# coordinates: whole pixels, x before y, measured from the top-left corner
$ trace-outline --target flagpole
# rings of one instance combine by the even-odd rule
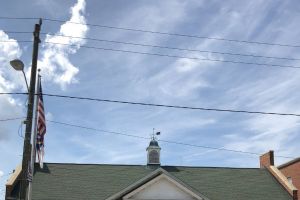
[[[32,185],[34,170],[34,165],[36,158],[36,146],[37,128],[37,123],[38,107],[38,103],[39,95],[36,95],[35,98],[35,113],[34,124],[33,129],[34,127],[32,140],[31,155],[31,160],[30,167],[32,175],[32,179],[29,183],[28,188],[28,195],[27,199],[30,200],[32,199]],[[38,69],[38,73],[37,90],[35,90],[39,92],[40,90],[41,75],[39,74],[40,70],[41,69]]]

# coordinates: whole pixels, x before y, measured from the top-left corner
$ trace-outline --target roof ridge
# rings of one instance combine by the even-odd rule
[[[57,165],[100,165],[115,166],[146,166],[146,165],[130,164],[117,164],[101,163],[66,163],[50,162],[44,162],[44,164],[50,165],[54,164]],[[36,162],[35,164],[37,164]]]
[[[134,164],[119,164],[101,163],[65,163],[51,162],[47,162],[43,164],[52,165],[87,165],[104,166],[134,166],[145,167],[148,165]],[[189,166],[171,165],[161,165],[162,168],[167,167],[172,167],[189,168],[203,168],[220,169],[251,169],[256,170],[261,168],[250,167],[252,168],[246,167],[223,167],[205,166]]]

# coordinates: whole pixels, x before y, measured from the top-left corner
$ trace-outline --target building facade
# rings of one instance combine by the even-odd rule
[[[299,185],[294,184],[296,183],[299,183],[296,179],[300,177],[299,175],[299,171],[300,163],[296,160],[294,160],[278,167],[275,167],[274,162],[274,151],[270,151],[260,156],[260,168],[266,168],[276,179],[289,193],[293,198],[293,200],[300,200],[298,191]],[[294,179],[294,183],[293,184],[292,179]]]

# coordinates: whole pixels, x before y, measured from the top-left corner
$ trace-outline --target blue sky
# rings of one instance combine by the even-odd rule
[[[151,56],[82,48],[81,45],[192,57],[299,66],[299,61],[247,57],[151,48],[74,39],[41,35],[42,41],[58,42],[70,44],[75,46],[61,46],[42,43],[40,47],[39,62],[38,66],[42,71],[44,92],[68,95],[141,102],[269,112],[300,113],[299,98],[300,69],[259,66]],[[300,5],[297,1],[203,1],[199,0],[181,1],[170,0],[162,1],[84,1],[34,0],[23,2],[13,0],[2,3],[0,10],[2,16],[51,18],[77,22],[194,35],[295,45],[299,45]],[[263,153],[271,149],[275,150],[275,155],[298,157],[300,152],[299,139],[299,117],[289,117],[239,114],[151,107],[73,100],[44,97],[44,101],[47,119],[107,130],[148,137],[154,128],[162,132],[160,139],[209,146]],[[139,164],[146,164],[146,147],[150,141],[75,128],[68,127],[48,122],[45,140],[45,162]],[[44,21],[42,27],[42,33],[49,33],[183,48],[270,56],[299,58],[299,48],[239,43],[152,34]],[[9,67],[9,61],[16,58],[22,59],[27,67],[31,64],[32,44],[17,41],[33,39],[30,34],[11,34],[4,31],[32,31],[36,20],[0,20],[0,39],[13,41],[0,44],[0,92],[13,92],[26,91],[22,75]],[[257,156],[162,143],[162,165],[222,166],[239,167],[258,167],[259,163]],[[17,121],[0,122],[0,154],[1,196],[7,176],[21,161],[23,139],[17,135],[22,120]],[[0,96],[0,119],[26,115],[25,96]],[[275,162],[279,164],[289,160],[276,157]]]

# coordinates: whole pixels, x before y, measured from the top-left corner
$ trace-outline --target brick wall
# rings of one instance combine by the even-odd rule
[[[287,178],[290,177],[292,178],[292,182],[294,186],[298,189],[298,199],[300,200],[300,169],[300,161],[291,164],[279,169],[280,170],[282,174],[284,174]]]

